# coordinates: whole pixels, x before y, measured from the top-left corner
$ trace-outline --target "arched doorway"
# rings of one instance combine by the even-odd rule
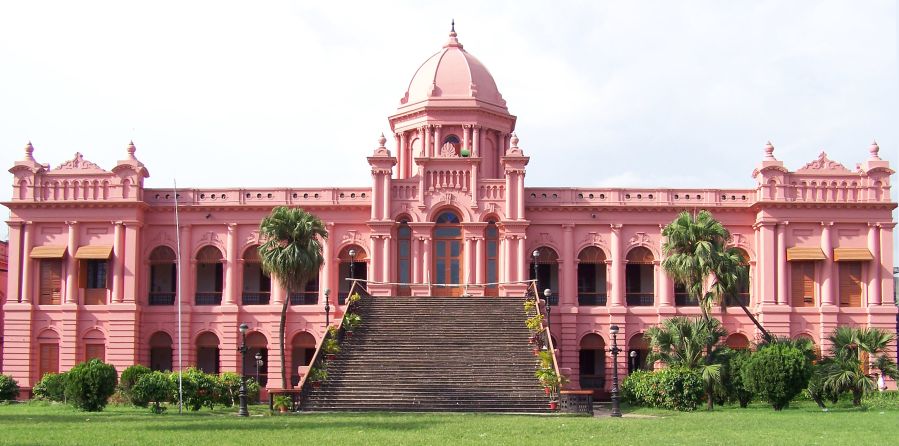
[[[578,293],[578,305],[585,306],[605,306],[607,302],[606,283],[606,259],[603,252],[600,248],[593,246],[582,249],[578,257],[577,275]]]
[[[652,370],[652,366],[645,361],[649,352],[649,347],[643,332],[633,335],[629,340],[627,353],[628,367],[628,374],[638,370]]]
[[[270,303],[271,285],[271,278],[263,273],[257,244],[245,249],[243,256],[243,278],[242,305],[266,305]]]
[[[268,356],[267,339],[262,333],[256,332],[250,332],[246,337],[247,354],[243,356],[243,372],[245,376],[253,377],[257,378],[257,382],[263,387],[267,386],[268,368]],[[258,352],[261,356],[262,364],[257,368],[256,355]]]
[[[734,350],[747,350],[750,348],[750,344],[748,338],[744,335],[740,333],[733,333],[727,337],[726,342],[725,341],[726,346]]]
[[[152,335],[149,342],[150,352],[150,369],[156,371],[171,371],[173,368],[173,354],[172,339],[170,335],[164,332],[160,331]]]
[[[529,278],[537,280],[537,288],[542,299],[544,291],[548,288],[552,291],[552,300],[558,300],[558,276],[559,270],[558,255],[554,249],[544,246],[538,248],[530,253]],[[538,255],[534,256],[535,251]]]
[[[150,289],[148,299],[149,305],[173,305],[175,301],[177,278],[176,256],[174,251],[167,246],[158,246],[151,252],[149,260],[150,266]]]
[[[45,330],[38,335],[39,357],[38,379],[49,373],[59,373],[59,336],[54,330]]]
[[[446,211],[438,215],[434,232],[433,242],[434,247],[433,254],[433,284],[450,284],[450,286],[439,286],[434,288],[433,294],[437,296],[460,296],[463,289],[460,285],[462,277],[461,269],[463,254],[462,231],[460,218],[452,212]]]
[[[316,345],[316,340],[309,332],[301,332],[294,336],[291,343],[291,381],[293,386],[299,385],[300,376],[299,371],[300,367],[309,366],[314,356]]]
[[[204,332],[196,338],[196,367],[206,373],[218,374],[220,370],[219,338],[212,332]]]
[[[499,289],[496,284],[499,280],[499,229],[495,220],[488,220],[484,233],[486,246],[484,252],[485,257],[484,261],[486,270],[486,281],[489,285],[485,286],[485,295],[490,296],[497,296]]]
[[[396,232],[396,252],[397,282],[405,285],[398,285],[396,291],[398,296],[411,296],[411,288],[408,284],[412,282],[412,263],[413,261],[411,249],[412,243],[412,229],[408,224],[408,220],[404,218],[400,220]]]
[[[366,251],[357,245],[348,245],[341,250],[339,254],[339,283],[338,304],[344,305],[352,284],[348,279],[352,279],[367,280],[367,256]],[[360,285],[367,289],[365,282],[359,282]]]
[[[606,351],[604,339],[600,336],[594,333],[590,333],[582,338],[579,345],[579,384],[582,389],[587,390],[594,390],[595,394],[604,390],[605,386],[606,362]]]
[[[206,246],[197,253],[196,278],[196,288],[195,305],[221,305],[224,279],[223,258],[221,251],[214,246]]]
[[[98,330],[94,329],[87,332],[84,336],[82,341],[84,346],[84,360],[87,361],[93,359],[98,359],[105,362],[105,336]]]
[[[644,247],[636,247],[627,253],[627,263],[625,269],[625,286],[626,302],[628,306],[654,306],[654,257],[651,251]]]

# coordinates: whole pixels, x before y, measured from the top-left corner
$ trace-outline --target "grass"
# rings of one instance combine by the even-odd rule
[[[208,445],[357,444],[374,445],[421,444],[434,445],[453,444],[514,445],[537,444],[613,444],[617,445],[688,444],[764,445],[771,444],[880,444],[893,442],[899,433],[899,408],[891,404],[859,409],[842,402],[828,412],[822,412],[811,402],[801,401],[779,413],[759,403],[746,409],[726,407],[710,412],[683,413],[643,409],[625,409],[625,415],[643,415],[619,419],[566,416],[539,416],[472,414],[348,413],[324,413],[269,416],[266,406],[252,406],[250,419],[237,419],[234,408],[207,410],[179,415],[175,412],[153,416],[147,410],[121,406],[111,406],[101,413],[84,413],[63,405],[38,402],[0,405],[0,444],[29,445]]]

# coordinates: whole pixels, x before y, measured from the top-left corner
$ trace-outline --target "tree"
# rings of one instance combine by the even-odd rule
[[[746,280],[748,268],[739,250],[725,245],[731,240],[731,233],[705,209],[694,215],[686,211],[681,213],[663,229],[662,234],[666,239],[662,249],[666,256],[661,265],[674,281],[683,285],[690,296],[698,302],[705,320],[710,320],[709,313],[714,302],[727,306],[727,297],[736,295],[740,283]],[[767,341],[771,336],[743,303],[737,300],[744,312],[752,321]]]
[[[786,407],[793,398],[807,388],[812,372],[812,364],[805,352],[788,343],[780,343],[774,342],[759,348],[742,367],[741,373],[744,384],[755,395],[769,402],[776,412]]]
[[[112,365],[105,363],[98,359],[93,359],[78,364],[66,373],[65,398],[76,407],[84,411],[98,412],[103,410],[107,404],[109,397],[114,393],[118,378],[116,370]]]
[[[727,360],[728,349],[720,342],[726,337],[727,332],[717,319],[691,318],[678,316],[664,320],[660,326],[649,327],[643,335],[648,342],[651,352],[646,360],[650,363],[660,361],[671,367],[680,367],[700,372],[705,387],[708,410],[713,408],[714,389],[721,384],[721,363]]]
[[[896,379],[899,375],[895,362],[885,353],[895,336],[876,328],[861,328],[846,326],[838,326],[829,337],[831,344],[830,352],[831,356],[822,361],[820,371],[825,389],[838,394],[848,391],[852,393],[854,406],[860,405],[864,394],[876,390],[877,386],[876,381],[871,373],[871,369],[876,369],[883,375]]]
[[[276,278],[280,285],[289,293],[304,290],[309,279],[317,273],[323,263],[322,244],[328,235],[324,225],[319,218],[299,208],[277,207],[260,223],[260,237],[263,241],[258,250],[260,255],[262,268],[265,273]],[[279,339],[282,388],[287,388],[288,379],[285,355],[285,332],[286,318],[289,301],[289,297],[283,301],[279,330]]]

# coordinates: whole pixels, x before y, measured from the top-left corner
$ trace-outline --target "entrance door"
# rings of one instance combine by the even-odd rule
[[[462,280],[462,234],[460,220],[456,215],[450,212],[444,212],[438,216],[434,233],[433,284],[448,284],[452,286],[442,286],[434,287],[433,294],[439,296],[459,296],[463,293],[460,284]]]

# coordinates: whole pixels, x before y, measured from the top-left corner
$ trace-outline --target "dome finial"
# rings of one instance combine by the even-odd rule
[[[32,144],[30,140],[29,140],[25,147],[25,159],[29,161],[35,161],[33,157],[33,153],[34,149]]]
[[[765,154],[764,159],[764,160],[769,161],[776,161],[776,159],[773,155],[774,149],[774,147],[770,140],[769,140],[765,146],[764,149]]]
[[[870,158],[872,160],[882,160],[879,156],[879,151],[880,149],[878,144],[875,138],[869,148]]]
[[[451,19],[451,33],[455,33],[454,24],[454,19]]]
[[[126,149],[126,150],[128,154],[128,158],[131,160],[136,160],[135,154],[136,150],[136,148],[133,142],[133,140],[131,140],[128,145]]]
[[[457,38],[457,34],[455,31],[455,23],[453,18],[451,24],[451,31],[449,34],[449,38],[448,42],[444,46],[444,48],[455,47],[460,48],[464,47],[459,42]]]

